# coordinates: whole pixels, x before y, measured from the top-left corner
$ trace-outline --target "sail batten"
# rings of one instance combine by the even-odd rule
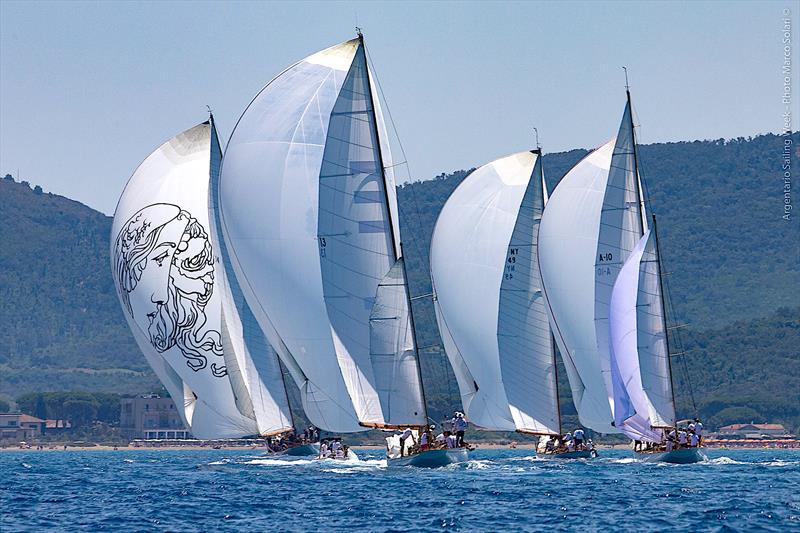
[[[418,368],[412,336],[408,332],[407,288],[404,278],[397,280],[398,257],[394,180],[385,174],[379,103],[373,96],[363,42],[359,37],[308,57],[271,82],[251,103],[234,130],[225,156],[220,197],[235,270],[246,280],[245,294],[273,344],[286,349],[278,351],[300,388],[304,408],[314,425],[333,432],[364,431],[364,425],[425,423],[419,379],[408,377]],[[396,281],[382,288],[389,275]]]

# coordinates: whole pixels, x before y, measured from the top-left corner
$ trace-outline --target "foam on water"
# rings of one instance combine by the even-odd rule
[[[457,531],[541,531],[579,524],[586,530],[616,530],[623,524],[643,524],[645,530],[683,530],[687,531],[758,530],[782,532],[797,528],[800,517],[795,491],[800,484],[800,451],[706,450],[711,458],[706,464],[676,465],[637,462],[630,450],[603,450],[599,459],[582,461],[538,459],[528,450],[476,450],[468,462],[437,469],[387,468],[382,450],[359,450],[360,458],[347,461],[326,461],[308,457],[264,456],[252,451],[210,450],[163,451],[141,450],[135,451],[50,453],[17,451],[0,453],[0,531],[40,532],[45,530],[107,532],[170,531],[306,530],[317,525],[318,516],[326,516],[325,531],[428,530],[445,527]]]

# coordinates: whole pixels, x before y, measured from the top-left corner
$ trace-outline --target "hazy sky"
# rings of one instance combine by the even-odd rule
[[[206,118],[206,103],[213,107],[223,141],[254,94],[283,68],[320,49],[353,37],[356,23],[364,29],[366,41],[408,157],[413,178],[426,179],[443,172],[477,165],[533,145],[532,125],[538,127],[545,152],[595,146],[615,134],[624,103],[622,64],[628,66],[642,143],[744,136],[782,129],[782,10],[792,7],[795,29],[800,28],[800,10],[795,2],[620,3],[580,2],[383,2],[268,3],[254,2],[20,2],[0,0],[0,172],[14,174],[110,214],[125,182],[141,160],[166,139]],[[795,38],[796,69],[800,69],[800,42]]]

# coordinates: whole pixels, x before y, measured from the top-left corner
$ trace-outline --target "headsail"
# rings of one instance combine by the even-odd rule
[[[208,207],[211,152],[211,126],[205,122],[178,135],[163,144],[140,165],[128,182],[116,208],[112,229],[111,250],[113,275],[125,316],[141,349],[172,396],[187,425],[197,438],[225,438],[259,434],[259,429],[251,410],[241,409],[249,403],[244,397],[238,401],[232,388],[222,341],[223,322],[222,311],[224,296],[217,279],[224,278],[224,270],[214,261],[216,244],[212,238]]]
[[[640,240],[619,273],[612,294],[609,318],[610,329],[612,382],[615,396],[615,426],[632,439],[660,442],[662,432],[658,429],[675,425],[675,408],[673,400],[660,281],[660,275],[654,234],[648,231]]]
[[[315,54],[292,66],[266,86],[247,108],[232,134],[224,160],[220,193],[223,229],[232,251],[232,263],[247,299],[271,341],[299,384],[305,411],[314,424],[333,432],[363,431],[362,424],[379,426],[391,423],[384,412],[372,357],[370,320],[381,283],[400,257],[395,245],[393,213],[394,184],[384,172],[379,136],[379,110],[373,101],[364,46],[360,37]],[[399,424],[425,423],[419,382],[404,393],[407,398],[419,398],[404,413],[391,409]],[[397,356],[405,359],[405,349]]]
[[[556,433],[559,429],[552,346],[535,257],[536,237],[545,197],[540,158],[532,152],[521,152],[495,161],[479,168],[464,180],[448,199],[436,223],[431,243],[431,274],[436,294],[435,305],[446,352],[456,372],[465,412],[473,423],[487,429]]]

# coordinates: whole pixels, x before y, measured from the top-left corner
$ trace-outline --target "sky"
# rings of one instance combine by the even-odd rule
[[[513,152],[534,147],[533,127],[538,128],[544,153],[597,146],[615,134],[625,102],[623,65],[628,66],[641,143],[741,137],[782,130],[783,9],[793,9],[794,42],[799,44],[800,10],[795,2],[403,2],[47,2],[0,0],[0,174],[10,173],[54,193],[64,195],[111,215],[127,179],[150,152],[170,137],[206,119],[206,104],[213,109],[223,143],[252,97],[283,68],[319,50],[353,37],[355,25],[363,28],[367,47],[406,154],[412,179],[428,179],[445,172],[477,166]]]

